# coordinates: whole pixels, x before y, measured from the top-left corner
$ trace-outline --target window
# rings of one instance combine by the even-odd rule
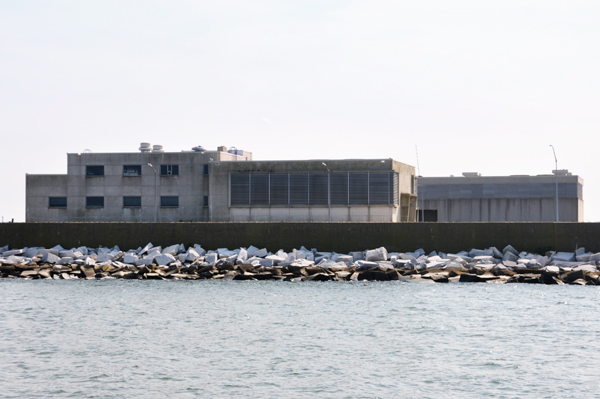
[[[67,206],[67,197],[49,197],[49,207],[52,208],[66,208]]]
[[[139,196],[124,196],[123,199],[123,207],[141,207],[141,197]]]
[[[161,165],[161,176],[175,176],[179,175],[179,170],[178,165]]]
[[[203,167],[203,173],[204,175],[208,175],[209,173],[209,166],[208,164],[204,164]]]
[[[142,172],[141,165],[124,165],[123,168],[123,176],[129,177],[132,176],[141,176]]]
[[[209,198],[208,196],[204,196],[203,199],[203,205],[204,207],[208,207],[209,205]]]
[[[179,205],[179,200],[178,196],[161,196],[161,200],[160,205],[162,207],[178,207]]]
[[[91,208],[99,208],[104,207],[104,197],[93,197],[89,196],[91,197],[86,197],[86,207]]]
[[[104,176],[104,166],[102,165],[87,165],[86,168],[86,175],[87,177],[91,177]]]

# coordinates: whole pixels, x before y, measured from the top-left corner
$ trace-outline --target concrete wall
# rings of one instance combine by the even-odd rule
[[[573,251],[578,247],[585,247],[587,251],[600,252],[600,223],[320,223],[6,223],[0,224],[0,246],[8,244],[12,248],[31,246],[52,247],[58,243],[67,248],[81,245],[94,246],[111,246],[118,245],[123,249],[136,248],[150,242],[156,245],[167,245],[177,243],[192,244],[197,243],[208,249],[224,247],[232,248],[253,245],[275,251],[281,248],[287,250],[304,246],[325,251],[347,252],[384,246],[390,251],[413,251],[422,247],[428,252],[434,250],[449,252],[494,246],[501,249],[509,243],[519,250],[541,253],[548,250]]]
[[[418,209],[427,210],[437,210],[438,222],[513,221],[556,221],[555,187],[556,175],[539,175],[537,176],[486,176],[464,177],[419,177],[418,182]],[[559,221],[580,222],[584,221],[583,204],[583,178],[571,175],[558,175]]]
[[[203,203],[204,197],[209,195],[208,179],[204,174],[204,165],[223,158],[227,161],[241,160],[243,158],[231,154],[213,151],[202,153],[189,151],[176,153],[96,153],[68,154],[68,170],[66,175],[26,175],[26,222],[49,221],[110,221],[145,222],[162,221],[207,221],[209,216],[208,210]],[[48,206],[49,196],[67,196],[67,209],[53,209]],[[86,196],[104,196],[104,208],[86,208]],[[143,205],[138,208],[123,207],[123,196],[141,196]],[[123,165],[142,165],[142,176],[123,176]],[[160,196],[179,196],[179,206],[170,208],[160,206]],[[104,165],[104,176],[90,177],[86,176],[86,165]],[[160,165],[179,165],[179,172],[178,176],[161,176]],[[157,175],[149,165],[154,165]]]
[[[545,198],[509,198],[487,199],[476,198],[472,199],[443,199],[419,200],[419,209],[432,210],[438,210],[438,222],[479,222],[522,221],[526,222],[543,221],[556,221],[555,199]],[[583,221],[583,200],[575,198],[559,198],[559,221]]]

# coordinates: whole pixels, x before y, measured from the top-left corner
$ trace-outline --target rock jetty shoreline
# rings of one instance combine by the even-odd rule
[[[90,280],[121,279],[190,280],[219,279],[224,280],[273,280],[297,282],[302,281],[397,281],[447,283],[451,282],[482,283],[522,283],[545,284],[600,285],[600,253],[585,252],[584,247],[572,252],[548,252],[543,255],[518,251],[509,244],[501,251],[494,247],[483,249],[472,249],[454,254],[433,251],[428,254],[422,249],[407,253],[388,252],[385,247],[345,254],[302,248],[287,252],[281,249],[275,253],[252,246],[247,248],[206,250],[197,244],[186,248],[182,243],[163,248],[150,243],[144,247],[122,251],[119,247],[107,248],[82,247],[66,249],[58,245],[52,248],[32,247],[18,249],[0,248],[0,279],[85,279]]]

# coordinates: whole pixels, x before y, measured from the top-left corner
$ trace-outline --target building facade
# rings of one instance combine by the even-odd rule
[[[475,173],[465,173],[460,177],[418,177],[418,220],[448,222],[505,221],[556,221],[556,195],[558,190],[559,221],[581,222],[584,218],[583,211],[583,179],[564,170],[559,170],[550,175],[524,176],[525,175],[488,177]]]
[[[142,143],[141,152],[131,153],[96,153],[69,154],[67,175],[26,175],[26,222],[122,221],[130,222],[225,221],[384,221],[389,222],[414,221],[416,213],[416,187],[414,167],[388,159],[378,160],[253,161],[250,152],[220,147],[215,151],[206,151],[198,147],[191,151],[165,152],[157,145],[152,151],[148,143]]]

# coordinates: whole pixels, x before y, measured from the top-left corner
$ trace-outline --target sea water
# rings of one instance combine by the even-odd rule
[[[13,281],[0,279],[0,397],[149,398],[161,397],[328,398],[517,398],[600,397],[600,287],[511,284],[429,284],[394,282],[345,283],[331,282],[208,281],[52,280]]]

